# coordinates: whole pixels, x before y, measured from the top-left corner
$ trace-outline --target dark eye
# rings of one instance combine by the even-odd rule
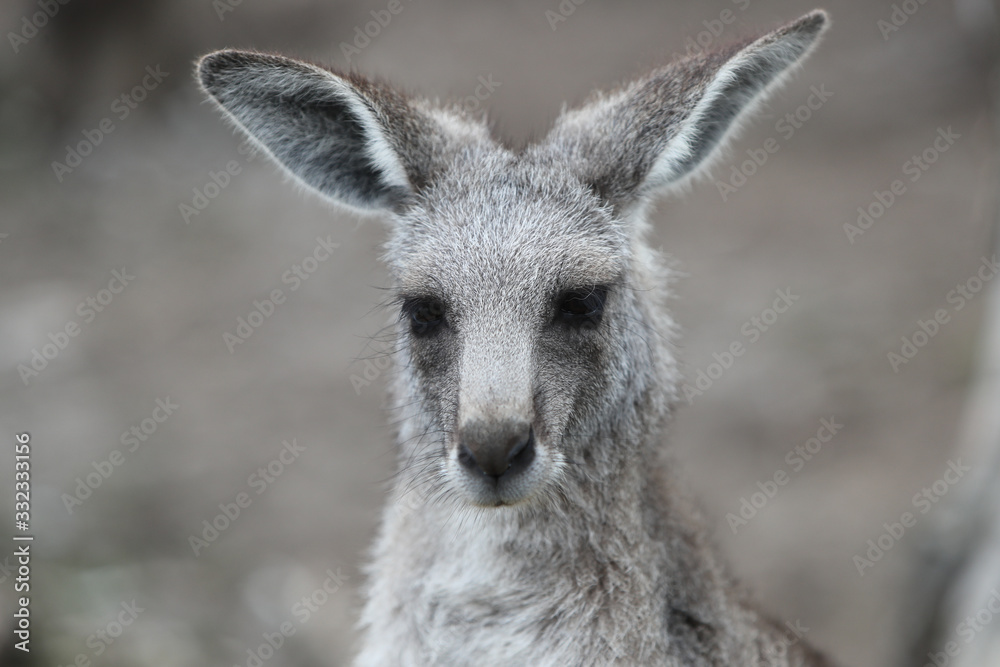
[[[412,332],[417,335],[428,335],[437,330],[444,322],[445,307],[442,301],[432,297],[419,297],[405,300],[403,306],[403,313],[409,318]]]
[[[556,320],[571,326],[579,326],[585,328],[592,328],[599,323],[603,314],[608,288],[604,286],[591,286],[569,290],[558,296]]]

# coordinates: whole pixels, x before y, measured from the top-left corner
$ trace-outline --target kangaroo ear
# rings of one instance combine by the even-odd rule
[[[748,110],[761,100],[787,70],[809,51],[829,20],[823,11],[816,10],[759,38],[674,62],[560,117],[545,143],[556,155],[569,156],[571,166],[585,183],[616,207],[629,206],[690,176],[707,163]]]
[[[196,70],[202,87],[224,112],[273,158],[301,182],[330,199],[358,209],[396,209],[423,186],[433,171],[435,149],[442,141],[442,128],[429,114],[394,90],[354,75],[343,76],[310,64],[278,56],[224,49],[201,58]]]

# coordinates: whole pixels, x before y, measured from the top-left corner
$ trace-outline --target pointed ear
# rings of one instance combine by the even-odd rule
[[[585,183],[616,207],[627,207],[684,180],[708,162],[741,119],[814,44],[828,22],[825,12],[817,10],[760,38],[692,57],[656,70],[614,92],[599,97],[583,107],[563,114],[543,145],[555,155],[568,156],[571,167]]]
[[[196,70],[203,89],[244,132],[301,182],[330,199],[358,209],[396,209],[428,182],[435,168],[435,155],[445,141],[441,125],[426,111],[392,89],[353,75],[343,76],[314,65],[282,57],[226,49],[201,58]]]

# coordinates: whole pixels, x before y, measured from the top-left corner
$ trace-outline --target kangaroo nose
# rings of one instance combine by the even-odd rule
[[[474,423],[462,429],[460,435],[461,439],[458,451],[458,462],[470,472],[490,477],[497,481],[504,476],[512,476],[529,467],[535,457],[534,436],[531,424],[507,422],[493,425]]]

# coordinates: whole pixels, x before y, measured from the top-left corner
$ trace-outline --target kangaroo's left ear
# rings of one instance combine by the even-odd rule
[[[816,10],[759,38],[675,62],[596,99],[581,108],[564,113],[540,148],[569,159],[571,169],[603,198],[618,208],[630,205],[681,181],[707,163],[745,113],[761,100],[782,76],[810,50],[829,21],[824,11]]]
[[[398,209],[408,198],[428,185],[447,161],[447,154],[462,131],[473,136],[477,131],[467,120],[410,98],[389,87],[354,74],[342,75],[318,66],[285,57],[245,51],[223,50],[204,56],[198,64],[197,76],[203,88],[237,125],[299,181],[333,201],[361,210]]]

